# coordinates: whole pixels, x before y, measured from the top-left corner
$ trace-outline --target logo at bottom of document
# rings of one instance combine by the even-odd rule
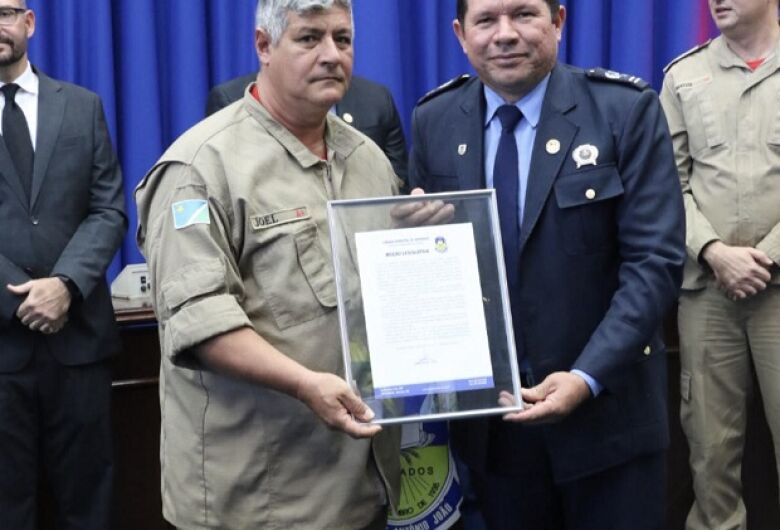
[[[462,498],[459,481],[449,449],[446,422],[431,422],[407,424],[403,426],[404,432],[403,436],[404,442],[401,454],[401,488],[398,512],[389,514],[388,530],[444,530],[450,528],[459,517],[459,506]]]

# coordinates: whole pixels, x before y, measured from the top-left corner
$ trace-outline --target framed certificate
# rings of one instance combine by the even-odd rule
[[[499,406],[498,399],[502,390],[514,394],[516,404],[522,402],[494,189],[464,192],[351,200],[329,201],[328,209],[346,378],[375,413],[375,423],[398,423],[507,413],[521,409]],[[415,222],[410,212],[433,205],[446,205],[447,216],[433,224]]]

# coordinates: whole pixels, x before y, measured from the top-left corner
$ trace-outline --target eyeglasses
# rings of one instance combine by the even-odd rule
[[[24,8],[8,7],[0,7],[0,26],[7,26],[12,25],[16,23],[20,15],[28,11]]]

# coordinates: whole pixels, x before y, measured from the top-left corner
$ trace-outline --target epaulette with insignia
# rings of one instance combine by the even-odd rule
[[[588,78],[621,83],[638,89],[643,90],[649,87],[649,84],[640,77],[621,73],[612,70],[608,70],[601,68],[592,68],[585,71]]]
[[[464,74],[450,80],[428,92],[417,101],[417,105],[420,105],[439,95],[462,85],[472,77],[468,74]]]
[[[681,60],[689,56],[694,54],[710,45],[713,39],[710,39],[705,42],[685,52],[678,56],[663,68],[663,72],[667,73],[670,68],[675,64]]]

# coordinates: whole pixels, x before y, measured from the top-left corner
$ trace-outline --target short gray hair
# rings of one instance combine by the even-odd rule
[[[292,12],[303,15],[336,7],[341,7],[347,11],[352,19],[352,0],[259,0],[256,8],[255,25],[256,29],[263,30],[268,36],[272,45],[277,45],[288,25],[288,13]]]

